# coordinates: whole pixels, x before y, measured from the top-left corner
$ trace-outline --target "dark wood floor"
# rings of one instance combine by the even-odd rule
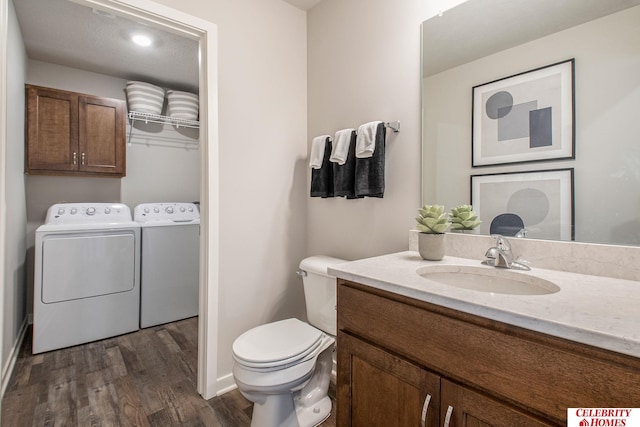
[[[250,426],[252,405],[236,390],[206,402],[196,391],[197,343],[197,317],[101,341],[32,356],[30,334],[25,340],[3,400],[1,425],[7,427],[40,426],[187,426],[232,427]],[[322,427],[335,427],[335,417],[333,412]]]

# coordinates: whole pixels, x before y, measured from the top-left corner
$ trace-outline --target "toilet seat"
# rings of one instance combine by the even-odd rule
[[[263,370],[272,370],[269,368],[281,368],[302,361],[306,358],[313,355],[325,340],[326,336],[323,332],[297,319],[293,318],[258,326],[246,332],[236,339],[233,345],[233,356],[236,362],[248,368]]]

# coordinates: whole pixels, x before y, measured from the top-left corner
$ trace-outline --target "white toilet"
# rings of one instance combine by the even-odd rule
[[[262,325],[247,331],[235,340],[233,347],[233,374],[239,391],[254,404],[251,427],[316,427],[330,415],[331,403],[328,392],[333,364],[333,355],[336,331],[336,278],[327,274],[327,266],[346,262],[345,260],[324,256],[315,256],[301,260],[299,273],[303,278],[306,307],[309,324],[293,318]]]

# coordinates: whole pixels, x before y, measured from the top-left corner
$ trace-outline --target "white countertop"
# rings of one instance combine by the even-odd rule
[[[640,282],[536,268],[532,266],[531,272],[517,271],[521,274],[532,275],[553,282],[561,288],[559,292],[543,295],[511,295],[468,290],[438,283],[424,278],[416,273],[417,269],[431,265],[452,265],[477,266],[492,269],[496,268],[482,265],[478,260],[445,256],[442,261],[424,261],[417,252],[407,251],[330,266],[327,272],[337,277],[401,295],[558,337],[633,356],[640,357]]]

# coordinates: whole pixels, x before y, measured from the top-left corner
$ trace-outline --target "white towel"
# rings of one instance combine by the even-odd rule
[[[358,129],[356,141],[356,158],[368,158],[372,157],[375,150],[376,132],[377,128],[381,121],[374,121],[361,125]]]
[[[333,143],[331,156],[329,161],[336,163],[343,166],[346,162],[350,146],[352,134],[355,130],[355,129],[350,128],[337,131],[334,138]]]
[[[322,166],[327,138],[331,137],[328,135],[321,135],[313,138],[311,148],[310,158],[309,163],[309,167],[315,169],[320,169]]]

